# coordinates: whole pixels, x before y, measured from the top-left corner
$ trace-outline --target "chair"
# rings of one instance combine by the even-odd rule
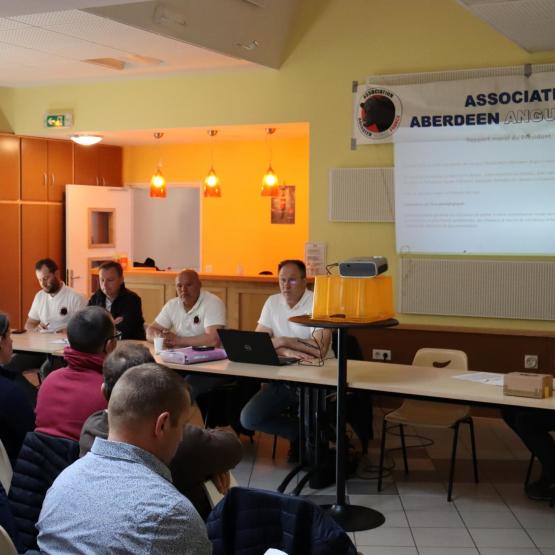
[[[210,514],[207,521],[207,531],[213,547],[213,555],[230,555],[252,553],[263,553],[271,547],[281,550],[288,554],[333,555],[356,555],[356,549],[349,537],[330,515],[314,503],[302,498],[261,490],[238,487],[231,489]]]
[[[404,432],[404,425],[411,425],[419,427],[442,428],[448,428],[453,429],[453,437],[448,490],[448,501],[452,501],[452,494],[459,427],[461,423],[468,424],[470,431],[474,476],[476,484],[478,480],[478,473],[473,422],[469,414],[470,406],[415,400],[405,400],[400,408],[385,415],[382,427],[378,485],[378,491],[382,490],[382,484],[386,435],[389,428],[398,427],[401,441],[405,473],[408,473],[408,465]],[[440,368],[448,367],[464,370],[468,368],[467,356],[463,351],[444,349],[423,348],[417,351],[413,361],[413,366],[432,366]]]
[[[14,544],[4,528],[0,525],[0,553],[3,555],[18,555],[18,552]]]
[[[0,441],[0,483],[3,487],[6,493],[8,493],[10,489],[13,473],[12,466],[5,449],[1,440]]]

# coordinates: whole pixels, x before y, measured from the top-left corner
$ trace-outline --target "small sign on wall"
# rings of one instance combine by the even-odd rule
[[[44,127],[51,129],[57,129],[71,128],[73,125],[73,113],[68,111],[64,112],[60,112],[56,113],[50,112],[46,113],[44,117]]]
[[[284,185],[279,187],[279,191],[277,196],[271,198],[271,224],[295,224],[295,185]]]

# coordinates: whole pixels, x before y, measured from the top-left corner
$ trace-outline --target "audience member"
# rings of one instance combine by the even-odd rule
[[[278,353],[285,356],[295,356],[302,360],[309,360],[315,358],[323,358],[328,352],[331,336],[330,330],[310,328],[289,321],[289,317],[310,314],[312,310],[313,293],[306,287],[306,266],[301,260],[284,260],[278,266],[278,274],[280,293],[269,297],[263,307],[256,331],[269,333]],[[283,382],[272,382],[263,386],[244,407],[241,413],[241,425],[248,429],[261,431],[270,434],[276,434],[295,442],[298,437],[298,424],[295,416],[298,405],[298,389]]]
[[[107,440],[97,438],[88,454],[64,470],[47,493],[37,527],[39,531],[38,542],[41,553],[60,555],[80,553],[93,553],[97,555],[120,553],[159,555],[170,554],[204,555],[212,552],[203,521],[189,501],[172,485],[169,465],[180,443],[190,408],[190,399],[182,381],[173,371],[155,364],[143,364],[126,371],[113,387],[108,408],[109,434]]]
[[[25,329],[30,332],[55,332],[64,330],[71,316],[83,308],[86,304],[84,297],[66,285],[60,280],[58,266],[52,259],[46,258],[38,261],[35,265],[35,273],[41,290],[35,296],[25,324]],[[7,372],[13,373],[20,385],[24,390],[30,402],[34,405],[36,401],[36,389],[29,384],[21,375],[25,370],[38,369],[48,360],[47,355],[40,353],[17,353],[5,368]]]
[[[94,306],[86,308],[74,315],[70,320],[67,327],[69,346],[64,348],[64,356],[67,366],[49,374],[39,389],[36,410],[36,431],[50,435],[78,441],[84,421],[93,413],[106,408],[107,403],[101,391],[102,379],[102,367],[105,356],[114,349],[118,335],[115,331],[114,323],[110,315],[104,308]]]
[[[544,411],[517,407],[504,407],[501,412],[504,420],[517,434],[532,454],[536,456],[541,463],[542,471],[539,480],[525,485],[525,491],[529,498],[536,500],[553,499],[555,495],[555,442],[550,432],[555,431],[555,414],[548,410]]]
[[[4,371],[3,365],[9,362],[12,357],[12,342],[10,334],[10,326],[8,318],[5,314],[0,313],[0,438],[12,463],[15,461],[27,432],[33,430],[35,425],[35,418],[33,410],[23,393],[13,381],[13,375]]]
[[[99,278],[100,288],[90,297],[88,306],[101,306],[111,313],[117,330],[122,333],[122,339],[145,340],[144,322],[141,299],[137,294],[125,287],[122,265],[115,261],[109,261],[102,264],[99,268]]]
[[[218,296],[202,289],[200,278],[195,270],[187,269],[180,272],[176,278],[176,287],[177,297],[167,302],[152,324],[148,327],[147,336],[150,341],[155,337],[160,336],[164,337],[164,347],[169,348],[175,348],[191,346],[218,346],[220,342],[217,330],[224,327],[226,323],[225,305]],[[216,386],[229,382],[232,378],[194,375],[187,378],[192,389],[191,394],[194,400],[200,394],[208,392]]]
[[[233,432],[221,430],[209,430],[187,423],[184,430],[183,438],[170,465],[174,486],[190,500],[203,518],[207,518],[210,508],[203,484],[207,480],[212,479],[218,488],[227,482],[229,470],[235,467],[242,459],[242,444]],[[144,363],[155,362],[150,352],[144,345],[139,344],[121,343],[107,356],[103,368],[104,380],[102,390],[108,402],[115,384],[127,369]],[[80,440],[80,456],[84,456],[90,450],[95,438],[100,437],[104,439],[108,437],[108,414],[106,409],[95,413],[88,418],[83,427]]]

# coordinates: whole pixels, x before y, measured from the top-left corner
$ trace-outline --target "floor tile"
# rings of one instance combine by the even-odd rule
[[[447,547],[428,547],[424,548],[420,547],[418,550],[419,555],[479,555],[479,551],[475,548],[471,547],[465,548],[461,547],[459,548],[455,547],[451,548]]]
[[[465,528],[464,524],[458,513],[455,511],[416,510],[418,511],[406,511],[406,515],[411,528]]]
[[[475,547],[471,537],[466,529],[450,528],[411,528],[417,548],[434,547],[442,548],[465,547]]]
[[[480,555],[538,555],[541,553],[535,548],[508,548],[480,548]]]
[[[363,546],[357,545],[357,551],[362,555],[418,555],[418,551],[413,547],[387,547],[381,546],[377,547],[369,546]]]
[[[496,528],[492,529],[482,528],[470,528],[469,531],[479,549],[491,547],[504,548],[531,548],[535,547],[533,542],[525,531],[521,529],[504,529]]]
[[[411,532],[408,528],[391,528],[381,527],[376,529],[367,531],[355,532],[356,547],[363,546],[397,547],[411,547],[415,546]]]
[[[536,546],[540,548],[555,548],[555,529],[534,529],[530,528],[527,531],[530,535]]]
[[[401,497],[401,501],[405,510],[407,511],[412,510],[426,510],[435,511],[439,510],[448,511],[456,511],[456,507],[454,504],[447,501],[446,497],[442,496],[409,495]]]
[[[502,511],[484,512],[467,511],[459,510],[461,516],[467,528],[521,528],[521,524],[510,511]]]

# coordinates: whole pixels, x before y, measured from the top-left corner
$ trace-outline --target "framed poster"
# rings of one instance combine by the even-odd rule
[[[278,194],[271,199],[271,224],[295,224],[295,185],[284,185],[279,187]]]

